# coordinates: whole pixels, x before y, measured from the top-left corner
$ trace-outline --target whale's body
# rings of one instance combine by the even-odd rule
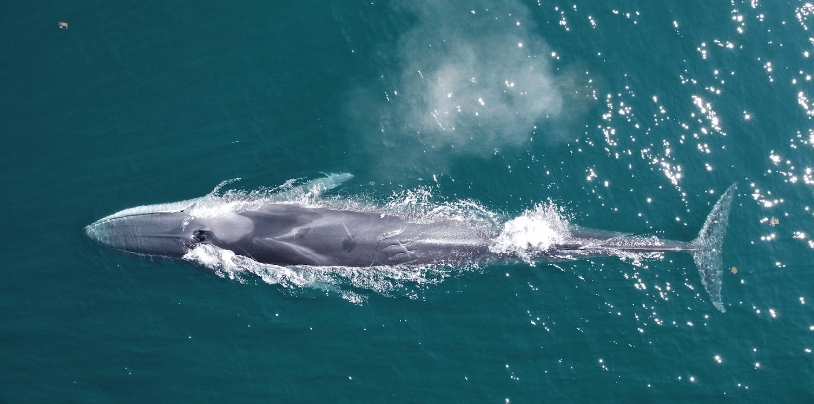
[[[263,263],[284,265],[335,266],[362,267],[413,265],[505,260],[514,258],[494,247],[500,231],[493,226],[482,226],[459,220],[415,222],[390,214],[308,206],[291,203],[270,202],[250,210],[198,217],[177,206],[162,205],[158,208],[145,207],[123,211],[100,220],[86,227],[85,231],[92,238],[113,248],[134,253],[181,258],[197,246],[210,244]],[[689,242],[644,238],[580,228],[571,228],[566,236],[537,252],[535,258],[567,259],[625,253],[687,252],[693,255],[704,283],[716,306],[723,311],[720,300],[721,248],[735,185],[723,194],[713,209],[697,238]]]
[[[488,255],[489,242],[496,235],[486,229],[474,229],[463,222],[454,220],[429,223],[412,223],[393,215],[309,207],[285,203],[269,203],[255,210],[206,218],[196,218],[184,212],[166,212],[132,215],[100,221],[88,227],[86,231],[91,237],[117,249],[143,254],[181,257],[199,244],[210,244],[253,259],[258,262],[283,265],[340,266],[363,267],[372,266],[426,264],[474,260]]]

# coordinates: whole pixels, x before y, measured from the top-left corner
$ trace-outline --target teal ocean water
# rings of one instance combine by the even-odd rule
[[[814,4],[804,1],[528,1],[256,2],[108,2],[10,2],[0,14],[0,168],[4,262],[0,290],[0,402],[492,402],[814,402],[814,166]],[[420,269],[333,269],[233,266],[217,256],[178,260],[137,256],[107,249],[87,238],[82,228],[100,218],[129,207],[198,198],[226,182],[217,195],[273,194],[331,173],[350,173],[354,177],[314,198],[394,210],[489,216],[501,223],[545,207],[556,209],[574,225],[680,240],[692,240],[723,190],[738,182],[723,250],[723,314],[713,306],[689,254],[668,254],[659,259],[596,258],[572,261],[450,266]]]

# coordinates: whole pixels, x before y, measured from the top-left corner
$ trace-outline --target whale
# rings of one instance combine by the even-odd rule
[[[415,220],[395,214],[288,202],[271,201],[253,205],[249,208],[204,215],[194,213],[193,200],[176,203],[145,206],[125,210],[103,218],[85,227],[85,233],[92,239],[110,248],[140,255],[180,258],[202,245],[211,245],[262,263],[286,266],[339,266],[346,267],[407,266],[466,263],[491,263],[518,260],[517,255],[496,247],[504,230],[499,226],[486,226],[459,219]],[[688,253],[692,256],[704,285],[716,308],[725,312],[720,295],[722,271],[722,249],[732,200],[737,184],[733,184],[722,195],[712,209],[696,238],[688,242],[640,236],[573,226],[543,248],[531,249],[524,259],[538,260],[568,260],[600,256],[621,256],[628,254]]]

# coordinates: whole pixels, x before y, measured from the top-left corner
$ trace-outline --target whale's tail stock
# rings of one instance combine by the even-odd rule
[[[693,248],[692,255],[705,289],[708,293],[714,306],[722,312],[726,312],[721,299],[721,291],[723,271],[722,264],[722,246],[726,232],[732,200],[737,186],[736,182],[728,188],[713,207],[697,237],[688,244]]]

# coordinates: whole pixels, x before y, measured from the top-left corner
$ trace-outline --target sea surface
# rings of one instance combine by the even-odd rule
[[[493,403],[558,402],[814,402],[814,4],[806,1],[526,1],[171,1],[8,1],[0,14],[0,193],[3,263],[0,276],[0,403],[286,402]],[[738,183],[723,249],[723,313],[713,306],[689,254],[671,254],[644,260],[617,257],[405,268],[312,268],[258,267],[210,252],[181,260],[145,257],[111,250],[88,239],[82,228],[98,219],[127,208],[203,197],[263,197],[294,191],[312,203],[336,203],[424,215],[477,216],[501,224],[542,211],[556,211],[572,225],[685,241],[694,239],[721,193]]]

